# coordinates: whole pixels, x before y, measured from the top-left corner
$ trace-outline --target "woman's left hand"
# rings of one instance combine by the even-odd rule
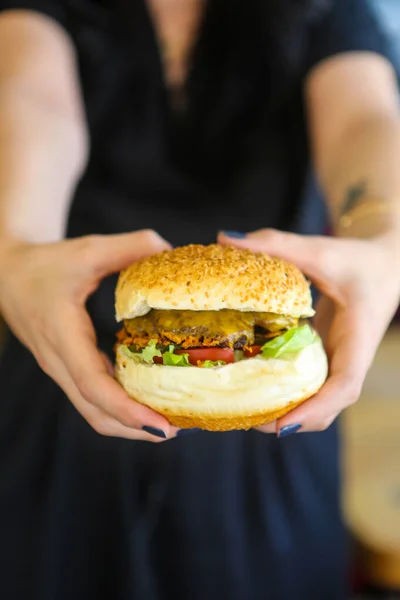
[[[370,239],[333,238],[321,236],[305,236],[266,229],[247,234],[243,239],[220,234],[218,240],[221,244],[247,248],[281,258],[297,265],[322,293],[316,307],[316,315],[313,323],[323,340],[329,359],[329,375],[325,384],[316,395],[274,423],[259,427],[261,431],[287,434],[297,428],[288,426],[300,425],[299,431],[321,431],[327,429],[342,410],[358,400],[367,373],[379,344],[398,306],[400,297],[400,242],[398,233]]]

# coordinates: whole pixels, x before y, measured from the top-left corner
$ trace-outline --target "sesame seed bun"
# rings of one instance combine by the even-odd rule
[[[150,407],[167,418],[172,425],[182,428],[198,427],[206,430],[223,431],[238,429],[247,429],[276,420],[316,393],[325,381],[328,369],[327,358],[320,339],[316,337],[316,341],[291,357],[274,359],[252,358],[218,368],[178,367],[143,363],[130,358],[118,347],[117,352],[116,377],[131,397],[137,401]]]
[[[214,311],[225,309],[274,313],[297,317],[308,317],[314,315],[309,285],[302,273],[293,265],[282,260],[248,250],[216,245],[191,245],[178,248],[148,257],[137,262],[120,274],[116,290],[116,317],[118,322],[147,314],[152,309],[168,309],[202,311]]]

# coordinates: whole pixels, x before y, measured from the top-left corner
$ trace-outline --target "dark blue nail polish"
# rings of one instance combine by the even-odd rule
[[[142,429],[145,432],[157,437],[161,438],[166,439],[167,436],[166,435],[162,430],[149,426],[143,426]]]
[[[285,437],[289,435],[294,434],[301,428],[301,424],[292,424],[282,428],[279,432],[278,437]]]
[[[196,433],[202,431],[200,428],[191,428],[187,429],[180,429],[177,433],[177,437],[179,437],[192,434],[192,433]]]
[[[244,233],[236,231],[227,230],[223,230],[220,232],[224,235],[228,237],[234,238],[241,239],[246,237],[246,233]]]

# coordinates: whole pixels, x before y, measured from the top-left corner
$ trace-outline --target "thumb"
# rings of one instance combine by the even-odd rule
[[[218,234],[218,242],[224,245],[229,245],[267,254],[273,257],[278,257],[294,264],[316,283],[325,281],[329,279],[336,280],[341,261],[337,260],[340,249],[337,244],[337,240],[328,237],[300,235],[271,229],[263,229],[246,234],[241,238],[231,237],[223,232]]]
[[[137,232],[102,236],[95,236],[95,242],[90,252],[90,260],[97,276],[102,277],[119,271],[126,268],[135,262],[147,256],[167,250],[171,250],[171,245],[153,230],[142,230]]]
[[[102,351],[100,351],[100,355],[107,370],[108,374],[112,377],[114,376],[114,368],[113,364],[107,354]]]

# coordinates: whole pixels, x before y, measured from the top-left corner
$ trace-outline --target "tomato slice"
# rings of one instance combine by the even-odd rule
[[[210,348],[203,348],[187,349],[175,350],[175,354],[183,354],[187,353],[189,356],[189,361],[192,365],[197,366],[198,361],[202,361],[202,362],[207,360],[216,361],[220,360],[226,363],[234,363],[234,350],[229,348],[218,348],[212,347]]]
[[[229,348],[197,348],[195,349],[178,349],[174,350],[174,354],[188,354],[190,364],[198,367],[198,361],[202,362],[207,360],[216,361],[222,360],[226,363],[234,363],[234,350]],[[162,357],[154,356],[153,360],[155,364],[163,364],[163,360]]]
[[[246,358],[250,358],[255,356],[260,353],[262,346],[260,345],[254,345],[244,351],[244,354]]]

